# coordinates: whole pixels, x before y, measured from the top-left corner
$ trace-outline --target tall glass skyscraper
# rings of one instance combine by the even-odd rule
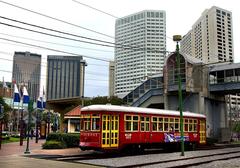
[[[36,101],[37,101],[38,96],[40,91],[40,83],[41,63],[41,55],[33,53],[27,52],[16,52],[14,53],[13,62],[13,66],[12,77],[16,84],[21,87],[25,85],[26,87],[31,100]]]
[[[166,15],[165,11],[159,10],[146,10],[121,18],[117,19],[115,25],[115,64],[115,95],[120,97],[124,96],[131,91],[141,83],[147,77],[157,73],[162,73],[162,68],[164,63],[164,59],[166,50]]]
[[[84,78],[86,62],[83,60],[81,56],[61,56],[49,55],[47,59],[47,100],[63,99],[80,97],[84,96]]]

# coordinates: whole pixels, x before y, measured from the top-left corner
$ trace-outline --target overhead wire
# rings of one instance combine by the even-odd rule
[[[62,34],[68,35],[76,37],[83,38],[89,40],[100,42],[109,44],[113,44],[114,46],[114,44],[115,43],[111,42],[106,41],[93,38],[85,37],[87,36],[82,36],[71,33],[65,32],[58,30],[54,29],[41,26],[34,24],[32,24],[25,22],[14,19],[12,19],[8,17],[0,16],[0,18],[6,20],[19,23],[22,24],[34,27],[46,30],[59,33]]]
[[[87,41],[80,40],[66,37],[57,35],[34,30],[14,25],[1,22],[0,23],[6,26],[17,28],[28,31],[36,33],[38,33],[51,36],[65,39],[70,40],[86,43],[90,44],[116,48],[131,50],[143,50],[143,51],[147,50],[161,53],[165,53],[168,51],[161,51],[154,49],[150,48],[144,48],[140,46],[133,45],[119,44],[111,42],[101,40],[92,38],[84,37],[86,36],[81,36],[74,34],[57,30],[55,29],[48,28],[41,26],[40,26],[33,24],[28,23],[14,19],[9,18],[1,16],[0,17],[2,19],[8,20],[15,22],[26,25],[42,29],[54,32],[72,36],[80,38],[85,38],[83,39],[90,40],[100,42],[102,42],[100,43],[98,43]],[[101,43],[105,43],[107,44],[101,44]],[[112,45],[109,45],[110,44]]]
[[[31,10],[17,5],[7,2],[0,0],[0,3],[3,3],[13,7],[21,9],[35,14],[45,17],[50,18],[50,19],[58,21],[69,25],[83,29],[94,33],[99,34],[104,36],[109,37],[114,39],[114,37],[100,32],[94,30],[88,29],[90,28],[85,28],[85,27],[74,24],[60,19],[50,16],[46,15],[47,14],[42,14],[42,13]]]
[[[42,61],[41,64],[41,66],[40,64],[35,62],[36,61],[29,61],[28,59],[27,63],[30,64],[28,63],[35,65],[39,65],[42,67],[46,67],[46,68],[50,69],[53,68],[46,65],[42,65]],[[97,72],[89,71],[85,71],[86,74],[94,75],[98,75],[99,76],[100,75],[105,76],[108,74],[105,74]],[[3,58],[0,58],[0,60],[3,60],[12,62],[15,60]],[[26,63],[26,61],[23,61],[19,60],[16,62],[22,63]]]
[[[106,12],[102,10],[96,8],[89,5],[76,0],[72,0],[72,1],[84,6],[97,11],[101,13],[105,14],[112,17],[116,19],[121,19],[121,18],[112,14],[108,12]],[[172,40],[174,39],[168,36],[165,37],[168,38]]]
[[[1,40],[9,41],[12,42],[26,45],[35,47],[51,51],[60,52],[60,53],[69,54],[75,56],[80,56],[85,57],[91,59],[93,59],[106,62],[110,62],[110,60],[103,59],[90,56],[83,55],[71,52],[64,51],[50,48],[37,45],[35,45],[31,44],[18,41],[14,40],[6,39],[7,38],[2,38],[0,37]]]
[[[80,42],[86,43],[90,44],[103,46],[108,47],[113,47],[115,46],[104,44],[103,44],[92,42],[81,40],[76,39],[62,36],[52,34],[39,31],[35,30],[22,27],[13,25],[12,24],[8,24],[6,23],[0,22],[0,24],[10,27],[16,28],[32,32],[46,35],[50,36],[64,39],[69,40]]]
[[[50,44],[63,46],[68,47],[77,48],[89,50],[95,51],[106,52],[111,52],[111,53],[114,51],[107,50],[95,49],[93,48],[83,47],[72,45],[65,44],[61,43],[51,42],[42,40],[32,39],[34,38],[29,38],[21,36],[17,36],[9,34],[4,33],[0,33],[2,35],[8,36],[10,37],[19,38],[23,39],[28,40],[39,42]]]
[[[72,0],[72,1],[87,7],[97,11],[103,13],[112,17],[116,19],[118,19],[120,18],[116,16],[107,12],[101,10],[91,6],[75,0]]]
[[[41,74],[41,71],[40,74],[35,74],[24,72],[25,73],[21,73],[21,75],[31,75],[31,77],[34,77],[34,74],[37,78],[39,75],[41,79],[47,79],[45,78],[52,79],[49,77],[46,76],[48,75]],[[86,78],[84,79],[87,80],[91,80],[89,81],[96,80],[94,81],[98,80],[96,81],[108,82],[108,80],[100,79]],[[0,72],[12,73],[12,71],[0,69]],[[103,77],[103,74],[99,73],[100,74],[96,74],[96,76],[102,75]],[[87,74],[92,74],[90,73],[84,72]],[[54,67],[50,67],[49,69],[50,69]]]
[[[99,79],[85,78],[86,82],[95,81],[104,82],[108,82],[108,80]],[[87,84],[87,86],[86,85],[85,83],[85,87],[108,87],[106,86],[108,85],[104,86],[106,85],[101,85],[97,84],[97,86],[95,82],[94,85],[90,84]],[[47,78],[46,75],[40,75],[40,79],[45,80]],[[0,72],[11,73],[13,72],[11,71],[9,71],[0,69]]]

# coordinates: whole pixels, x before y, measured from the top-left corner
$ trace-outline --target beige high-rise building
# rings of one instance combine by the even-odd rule
[[[109,94],[110,98],[112,96],[114,96],[114,89],[115,81],[114,83],[115,77],[115,62],[114,61],[110,61],[109,64]]]
[[[181,42],[180,51],[184,53],[192,56],[201,60],[205,63],[225,62],[227,61],[232,62],[234,61],[233,44],[232,18],[232,14],[230,11],[214,6],[213,7],[204,11],[201,16],[192,27],[192,28],[183,38]]]
[[[123,97],[131,91],[141,83],[148,76],[155,74],[162,74],[162,68],[163,68],[166,49],[166,15],[165,11],[159,10],[145,10],[140,12],[117,19],[115,25],[115,43],[118,44],[115,48],[115,94],[119,97]]]

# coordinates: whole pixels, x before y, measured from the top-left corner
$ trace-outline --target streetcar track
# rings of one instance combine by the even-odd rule
[[[159,149],[156,150],[151,150],[145,151],[142,153],[135,154],[123,153],[110,153],[98,152],[94,151],[93,153],[90,153],[78,155],[71,155],[63,156],[65,155],[57,156],[45,156],[41,158],[44,159],[49,159],[61,161],[66,161],[70,162],[76,160],[82,160],[99,159],[109,159],[119,157],[119,158],[121,157],[134,156],[138,156],[150,154],[159,154],[163,153],[165,154],[167,153],[178,152],[174,150],[172,151],[170,151]],[[214,146],[210,147],[208,146],[203,148],[199,148],[196,150],[209,150],[222,149],[227,147],[219,146]]]
[[[187,167],[204,164],[205,163],[209,163],[215,161],[225,160],[229,159],[240,158],[240,148],[239,150],[233,151],[219,151],[219,153],[207,154],[203,154],[199,156],[187,157],[167,160],[157,161],[148,162],[136,164],[123,165],[123,166],[112,166],[107,164],[105,165],[96,163],[96,161],[94,164],[94,160],[115,159],[113,158],[131,157],[144,155],[159,154],[164,154],[168,153],[170,154],[172,152],[161,150],[146,151],[140,154],[136,154],[132,155],[133,154],[113,153],[106,153],[94,151],[91,152],[93,153],[85,153],[78,155],[53,155],[27,156],[29,157],[59,161],[77,163],[92,165],[98,166],[117,167],[121,168],[130,167],[137,167],[152,166],[160,164],[167,164],[171,165],[171,163],[181,162],[185,161],[194,162],[194,160],[200,159],[204,159],[204,157],[207,161],[201,160],[195,163],[191,163],[182,165],[176,165],[172,167]],[[213,146],[209,148],[207,146],[202,148],[198,151],[203,151],[207,149],[211,152],[211,149],[219,149],[228,148],[228,146],[218,146]],[[213,157],[225,156],[223,155],[226,155],[226,157],[218,158],[215,159]],[[236,154],[239,153],[239,155],[235,156],[228,156],[231,155]],[[211,157],[214,159],[210,160],[207,160],[206,158],[210,158]],[[165,166],[167,167],[171,167],[172,166]],[[93,160],[93,162],[90,161]]]

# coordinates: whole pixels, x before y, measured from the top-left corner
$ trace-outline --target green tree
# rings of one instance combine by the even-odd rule
[[[115,96],[111,97],[103,96],[97,96],[99,97],[95,97],[89,100],[85,100],[84,103],[85,106],[97,104],[108,104],[117,105],[121,105],[125,104],[123,100]]]
[[[236,122],[233,128],[233,131],[238,132],[236,133],[240,133],[240,121]]]
[[[4,112],[3,123],[6,124],[8,123],[11,109],[11,107],[6,104],[3,98],[4,97],[0,97],[0,105],[1,103],[4,107]]]

